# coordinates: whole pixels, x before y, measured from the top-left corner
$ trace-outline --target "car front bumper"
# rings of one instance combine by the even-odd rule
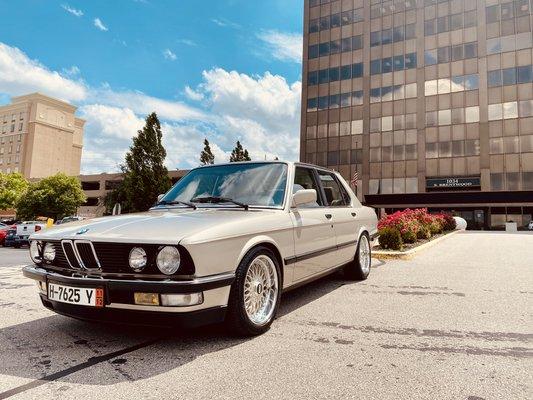
[[[77,276],[75,271],[71,276],[45,270],[37,265],[31,265],[23,268],[23,276],[39,282],[41,300],[44,306],[57,313],[80,319],[146,325],[168,325],[186,327],[195,327],[224,321],[231,285],[234,279],[234,274],[228,273],[182,281],[160,281],[113,279],[106,279],[97,277]],[[102,288],[104,292],[104,307],[98,307],[70,304],[49,300],[47,290],[49,282],[77,288]],[[179,294],[201,293],[203,294],[203,302],[197,305],[185,306],[140,305],[134,303],[134,293]]]

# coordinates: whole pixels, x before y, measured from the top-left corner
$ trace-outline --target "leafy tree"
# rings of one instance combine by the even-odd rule
[[[111,191],[106,194],[103,200],[104,210],[104,215],[111,215],[113,211],[114,206],[118,203],[122,206],[126,201],[126,196],[123,183]]]
[[[215,157],[211,150],[209,141],[207,139],[204,139],[204,148],[200,155],[200,159],[201,165],[209,165],[214,164],[214,161]]]
[[[243,149],[242,145],[241,145],[240,141],[236,141],[236,146],[232,151],[232,152],[230,156],[230,162],[249,161],[251,161],[249,154],[247,149]]]
[[[146,211],[155,203],[159,194],[164,193],[170,188],[171,184],[167,169],[164,164],[166,152],[162,144],[162,135],[160,122],[155,112],[146,117],[143,129],[138,131],[138,135],[133,138],[133,143],[125,157],[125,163],[121,168],[125,178],[117,191],[115,200],[121,200],[123,212],[129,212]]]
[[[18,201],[28,188],[29,184],[27,180],[19,173],[15,173],[5,174],[0,172],[0,210],[5,210],[15,208]]]
[[[81,184],[78,178],[68,176],[63,173],[59,173],[30,184],[26,192],[21,196],[16,205],[17,211],[17,217],[21,219],[33,219],[39,216],[45,216],[56,220],[76,213],[78,208],[85,203],[86,197],[81,187]]]

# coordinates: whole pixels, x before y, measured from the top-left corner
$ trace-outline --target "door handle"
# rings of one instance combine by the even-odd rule
[[[354,212],[351,213],[352,217],[356,217],[358,215]]]
[[[332,214],[325,214],[325,216],[327,219],[331,219],[332,218]]]

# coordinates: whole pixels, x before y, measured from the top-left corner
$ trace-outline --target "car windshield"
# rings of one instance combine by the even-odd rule
[[[239,163],[194,169],[179,181],[161,200],[161,204],[170,204],[174,202],[191,202],[212,205],[236,206],[228,200],[251,206],[268,207],[279,207],[283,205],[287,176],[287,165],[282,163]]]

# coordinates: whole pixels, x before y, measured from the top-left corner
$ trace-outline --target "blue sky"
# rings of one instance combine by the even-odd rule
[[[146,114],[154,109],[163,121],[169,168],[195,166],[204,136],[213,142],[218,161],[224,161],[236,140],[240,139],[255,158],[276,157],[296,159],[298,155],[300,85],[301,77],[301,40],[303,0],[203,0],[200,8],[195,0],[120,0],[110,1],[0,0],[0,8],[10,18],[3,18],[0,27],[0,102],[5,102],[12,96],[37,91],[67,100],[79,106],[78,116],[87,119],[83,164],[83,172],[101,172],[115,169]]]

